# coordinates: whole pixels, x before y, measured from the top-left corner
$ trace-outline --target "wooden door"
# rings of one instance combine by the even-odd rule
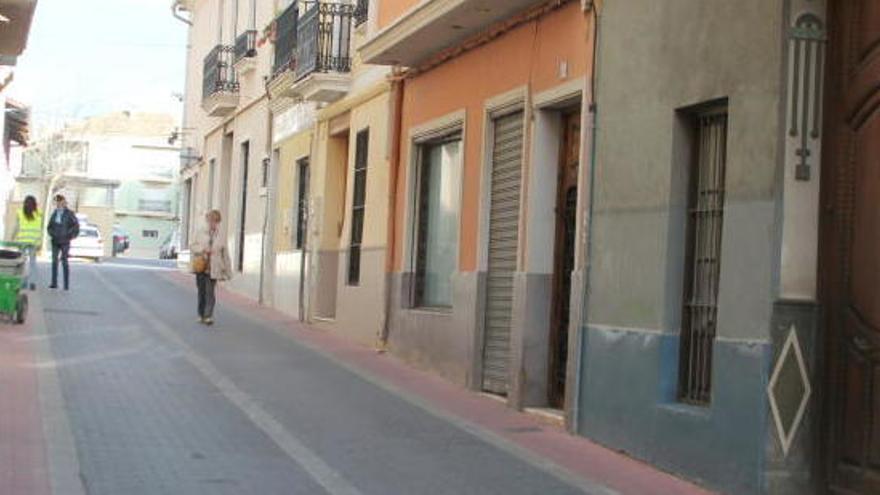
[[[824,157],[822,179],[822,200],[823,208],[821,258],[821,297],[825,307],[829,370],[827,385],[829,487],[833,493],[880,494],[880,3],[876,0],[836,0],[829,3],[829,30]]]
[[[550,332],[549,401],[551,407],[562,408],[564,403],[568,347],[568,332],[570,311],[571,285],[571,277],[574,267],[576,234],[577,188],[580,148],[580,128],[581,116],[580,112],[571,112],[563,115],[563,129],[559,178],[556,206],[556,228],[553,283],[551,333]]]

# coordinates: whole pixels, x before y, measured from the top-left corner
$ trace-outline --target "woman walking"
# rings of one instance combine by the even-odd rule
[[[29,195],[24,200],[22,208],[17,211],[16,222],[12,232],[11,239],[15,242],[23,244],[29,256],[29,266],[27,271],[27,275],[24,280],[24,287],[32,287],[31,280],[36,280],[37,274],[36,255],[42,244],[43,214],[38,208],[37,200],[34,196]]]
[[[220,236],[219,225],[221,221],[221,213],[217,210],[211,210],[205,215],[206,226],[198,231],[190,247],[192,259],[192,269],[196,276],[198,292],[198,313],[200,322],[207,325],[213,325],[213,312],[215,304],[215,294],[216,282],[231,279],[230,260],[224,240]]]

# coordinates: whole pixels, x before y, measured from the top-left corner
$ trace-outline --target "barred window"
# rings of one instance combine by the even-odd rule
[[[721,248],[724,207],[727,134],[728,120],[727,107],[717,107],[693,115],[693,147],[694,153],[690,170],[690,187],[688,205],[687,234],[687,252],[685,262],[683,321],[680,345],[680,357],[679,396],[682,401],[699,405],[706,405],[711,401],[713,348],[716,335],[718,292],[721,261]]]
[[[297,161],[298,177],[298,187],[296,221],[295,243],[296,249],[303,249],[305,242],[305,236],[307,232],[307,215],[309,183],[309,158],[304,158]]]
[[[363,130],[357,134],[356,141],[351,223],[351,236],[349,250],[348,277],[348,285],[357,286],[360,282],[361,254],[365,216],[366,183],[367,174],[369,139],[369,130]]]

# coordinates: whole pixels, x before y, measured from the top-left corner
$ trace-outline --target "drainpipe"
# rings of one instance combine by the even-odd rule
[[[585,8],[589,8],[593,12],[592,33],[593,42],[592,65],[592,73],[588,82],[589,98],[588,108],[589,114],[589,194],[584,221],[587,239],[586,245],[583,289],[581,295],[581,308],[578,332],[574,382],[571,405],[568,415],[567,428],[570,433],[577,433],[579,427],[578,422],[578,405],[580,401],[581,380],[583,369],[583,329],[587,323],[588,315],[587,306],[589,302],[592,261],[593,230],[593,210],[595,189],[597,117],[598,110],[597,103],[597,76],[599,71],[598,56],[600,41],[600,14],[601,6],[596,2],[585,2]]]
[[[180,13],[184,10],[182,4],[181,6],[180,0],[175,0],[171,7],[172,12],[172,16],[182,22],[190,26],[193,25],[192,21],[186,18]]]
[[[392,130],[390,140],[389,175],[388,205],[386,225],[387,225],[386,252],[384,299],[384,310],[383,321],[377,343],[377,349],[381,352],[386,350],[389,336],[392,305],[392,286],[396,245],[395,241],[397,228],[396,216],[397,188],[402,128],[402,110],[404,95],[404,74],[396,67],[391,78],[393,107],[390,116]]]

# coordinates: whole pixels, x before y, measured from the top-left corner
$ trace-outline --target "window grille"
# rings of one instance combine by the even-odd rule
[[[355,159],[351,225],[351,235],[349,253],[348,276],[348,284],[354,286],[359,285],[360,279],[361,254],[365,216],[365,205],[367,170],[368,160],[369,130],[365,130],[358,133],[356,139]]]
[[[710,402],[712,387],[712,358],[717,326],[717,309],[724,205],[727,133],[728,117],[726,108],[717,109],[699,114],[695,118],[695,155],[690,174],[691,189],[688,204],[688,252],[686,261],[679,389],[680,400],[704,406]]]
[[[298,191],[296,236],[295,241],[296,249],[303,249],[305,242],[305,237],[307,230],[307,212],[309,184],[309,158],[303,158],[297,162],[298,174]]]

